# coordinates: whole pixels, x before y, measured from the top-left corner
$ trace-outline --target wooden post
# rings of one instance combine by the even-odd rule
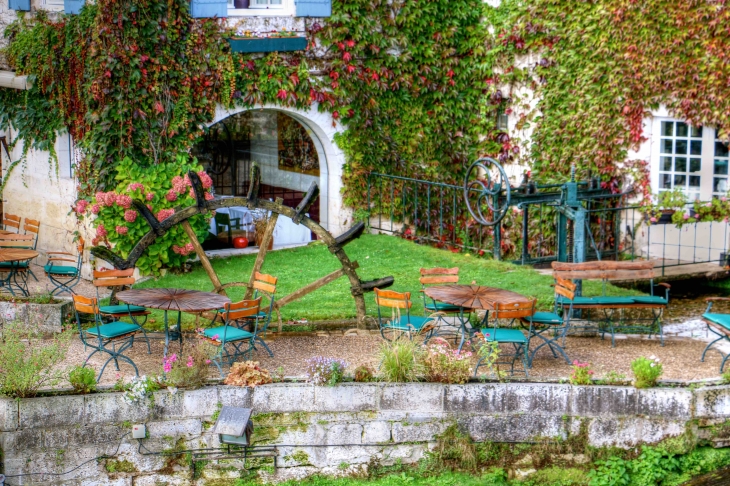
[[[214,287],[214,292],[225,295],[227,295],[225,290],[221,288],[222,286],[220,281],[197,238],[197,237],[188,220],[184,220],[181,224],[189,238],[200,260],[203,267],[210,279]]]
[[[269,245],[272,240],[274,231],[279,214],[272,211],[271,215],[266,228],[261,242],[259,242],[259,249],[251,275],[246,293],[244,299],[246,300],[251,299],[253,292],[253,286],[255,279],[255,274],[261,270]],[[283,199],[277,197],[276,204],[283,204]]]
[[[282,307],[296,300],[298,300],[310,293],[320,288],[345,275],[345,269],[339,269],[331,273],[301,288],[286,296],[276,300],[274,304],[274,309],[276,309],[278,316],[278,332],[281,332],[283,324],[279,310]],[[353,268],[358,268],[357,262],[353,262]]]

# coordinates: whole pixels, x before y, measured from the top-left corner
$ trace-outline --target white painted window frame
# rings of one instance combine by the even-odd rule
[[[250,0],[249,9],[238,9],[234,8],[234,0],[228,0],[228,13],[229,17],[272,17],[295,16],[295,7],[294,0],[281,0],[282,3],[278,5],[274,4],[258,5],[254,4],[255,0]]]

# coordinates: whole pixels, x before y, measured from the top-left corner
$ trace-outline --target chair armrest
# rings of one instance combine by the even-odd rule
[[[656,286],[662,286],[668,289],[671,288],[671,285],[665,282],[661,282],[661,283],[656,284]]]
[[[47,252],[48,255],[60,255],[75,256],[74,254],[66,252]]]
[[[708,297],[704,299],[706,302],[717,301],[730,301],[730,297]]]

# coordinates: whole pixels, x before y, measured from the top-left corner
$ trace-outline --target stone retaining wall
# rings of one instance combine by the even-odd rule
[[[24,302],[14,302],[0,301],[0,322],[19,322],[23,324],[23,328],[29,330],[48,336],[62,332],[63,328],[64,317],[69,315],[73,310],[73,302],[69,300],[53,304],[40,304]]]
[[[145,450],[156,452],[220,446],[217,437],[210,432],[214,417],[221,404],[254,408],[254,443],[278,446],[277,475],[282,478],[322,472],[335,473],[358,470],[372,461],[384,463],[417,461],[446,427],[456,422],[477,441],[529,442],[549,438],[565,438],[583,428],[591,445],[629,447],[682,434],[691,428],[721,423],[730,418],[730,386],[707,387],[694,390],[683,388],[659,388],[640,390],[628,387],[575,386],[559,384],[473,384],[461,385],[376,383],[372,384],[344,384],[332,388],[298,384],[272,384],[251,389],[217,386],[172,394],[167,391],[156,392],[153,400],[133,406],[124,403],[121,393],[105,393],[82,396],[58,396],[18,400],[0,399],[0,440],[5,474],[9,485],[49,484],[60,485],[201,485],[232,484],[228,478],[240,477],[241,462],[199,463],[193,467],[187,455],[144,455]],[[146,423],[149,438],[139,441],[131,439],[131,424]],[[92,461],[62,477],[41,476],[9,477],[22,473],[62,473],[88,460]],[[105,453],[115,459],[92,460]]]

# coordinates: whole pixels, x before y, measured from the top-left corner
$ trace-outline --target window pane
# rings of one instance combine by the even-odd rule
[[[695,155],[701,155],[702,153],[702,142],[699,140],[692,140],[690,143],[690,154]]]
[[[675,171],[678,172],[686,172],[687,170],[687,159],[683,157],[679,157],[675,158]]]
[[[687,137],[688,135],[688,127],[686,123],[681,122],[677,122],[676,125],[676,136],[681,137]]]
[[[727,175],[728,173],[728,161],[726,160],[715,160],[714,163],[714,174],[723,175]]]
[[[661,146],[661,153],[673,153],[673,147],[672,140],[670,139],[662,139]]]
[[[670,189],[672,188],[671,181],[671,174],[663,174],[665,173],[661,174],[660,175],[659,187],[663,189]]]
[[[254,0],[254,3],[257,5],[268,5],[268,0]]]
[[[701,138],[702,136],[702,127],[691,127],[691,136],[695,138]]]
[[[713,185],[713,192],[716,192],[723,193],[727,192],[727,179],[723,178],[714,178]]]
[[[664,156],[660,158],[660,170],[665,171],[671,171],[672,169],[672,157],[668,157]]]
[[[700,186],[700,176],[689,176],[689,186],[699,188]]]
[[[686,154],[687,152],[687,140],[676,140],[675,143],[675,153],[680,154]]]
[[[699,172],[701,169],[701,159],[697,158],[690,158],[689,172]]]
[[[674,186],[677,187],[685,187],[687,177],[684,175],[675,175],[674,178]]]
[[[280,5],[282,4],[282,0],[270,0],[270,4],[273,5]]]
[[[721,142],[716,141],[715,144],[715,156],[722,157],[728,157],[728,146],[725,144]]]
[[[700,193],[698,192],[691,192],[688,195],[689,202],[690,201],[700,200]]]
[[[672,136],[673,134],[673,122],[665,121],[664,120],[661,124],[661,134],[664,136]]]

